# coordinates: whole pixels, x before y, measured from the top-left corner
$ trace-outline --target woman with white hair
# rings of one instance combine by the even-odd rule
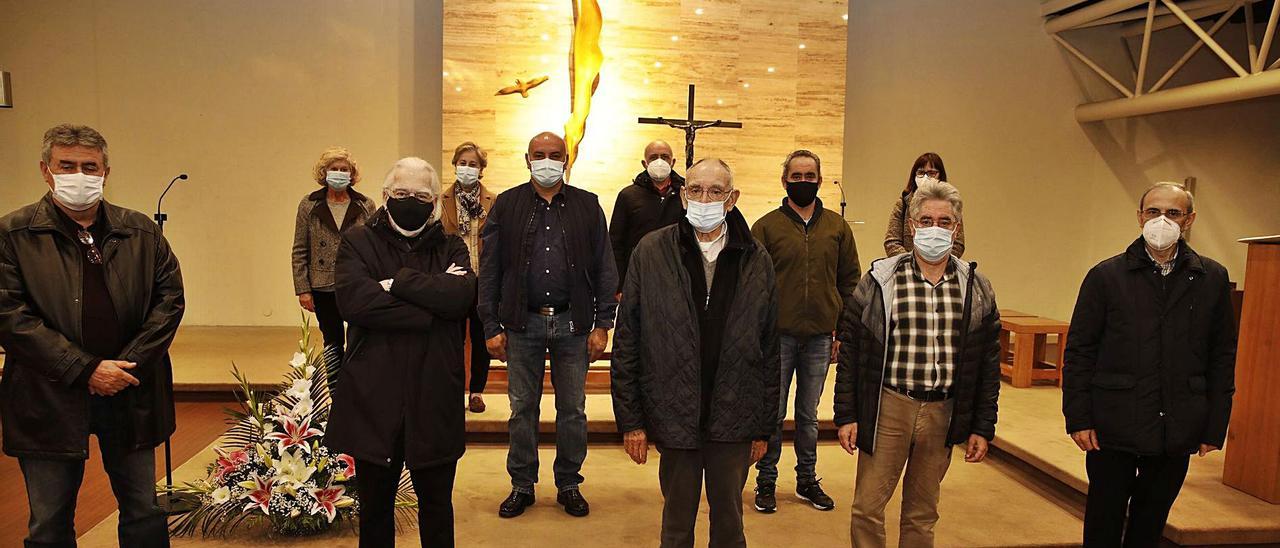
[[[364,223],[374,212],[375,206],[372,200],[351,187],[360,181],[360,171],[355,160],[346,148],[332,147],[324,151],[313,168],[312,178],[321,188],[304,196],[298,207],[292,253],[292,266],[295,292],[303,309],[315,314],[322,333],[330,370],[329,385],[332,389],[337,376],[336,371],[342,360],[344,348],[344,320],[337,306],[334,294],[334,271],[338,247],[343,232]]]
[[[386,177],[382,196],[385,203],[365,225],[346,232],[339,250],[336,271],[337,306],[349,323],[349,350],[331,412],[327,442],[332,449],[352,455],[357,460],[356,479],[360,500],[360,546],[393,546],[395,497],[402,469],[408,467],[418,499],[419,532],[422,546],[453,546],[453,512],[451,500],[456,463],[464,451],[464,409],[456,403],[464,396],[463,341],[462,324],[472,306],[477,287],[466,244],[457,236],[446,234],[441,225],[441,184],[434,168],[420,157],[399,160]]]

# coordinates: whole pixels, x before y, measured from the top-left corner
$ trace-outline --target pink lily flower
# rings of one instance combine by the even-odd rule
[[[342,453],[335,458],[345,466],[343,473],[344,476],[348,479],[354,478],[356,474],[355,459],[348,454]]]
[[[323,489],[311,489],[310,493],[317,503],[312,509],[311,514],[324,513],[327,517],[329,522],[334,521],[337,511],[337,504],[340,500],[345,492],[345,488],[341,486],[337,486]]]
[[[313,437],[320,436],[324,434],[321,430],[310,426],[310,418],[303,420],[300,424],[288,415],[278,415],[272,418],[285,428],[285,432],[273,432],[266,434],[265,438],[280,441],[282,450],[295,445],[299,446],[309,454],[311,450],[306,440]]]
[[[251,500],[245,507],[246,511],[254,509],[256,507],[261,510],[264,514],[269,514],[269,502],[271,498],[274,481],[270,478],[263,478],[255,473],[253,477],[255,485],[254,489],[241,497]]]
[[[219,483],[223,482],[227,474],[233,472],[241,466],[249,462],[249,457],[246,450],[238,450],[228,453],[220,449],[214,449],[219,456],[216,461],[215,481]]]

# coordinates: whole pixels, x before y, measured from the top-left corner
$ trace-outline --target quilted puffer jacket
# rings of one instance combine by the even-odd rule
[[[662,228],[644,237],[632,253],[617,322],[611,369],[615,419],[621,433],[643,428],[649,440],[666,449],[698,449],[702,441],[739,442],[767,438],[776,429],[781,375],[776,327],[777,307],[775,276],[772,260],[761,244],[751,237],[744,217],[736,209],[729,212],[727,249],[740,247],[739,272],[723,334],[719,362],[715,374],[705,428],[700,425],[702,396],[699,321],[688,271],[682,259],[682,222]]]

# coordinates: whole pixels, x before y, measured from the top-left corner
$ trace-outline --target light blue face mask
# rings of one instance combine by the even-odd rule
[[[913,246],[924,260],[930,263],[936,263],[943,259],[951,252],[953,245],[953,230],[936,227],[930,227],[916,228],[913,239]]]
[[[700,202],[689,199],[686,214],[687,221],[698,231],[704,233],[712,232],[724,222],[726,217],[725,204],[727,200],[712,202]]]
[[[346,172],[336,171],[326,171],[326,182],[329,187],[336,191],[344,190],[350,186],[351,182],[351,174]]]

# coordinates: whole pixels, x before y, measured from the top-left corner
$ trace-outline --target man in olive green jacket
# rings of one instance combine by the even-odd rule
[[[769,514],[776,510],[775,488],[781,451],[781,427],[786,415],[787,399],[793,374],[797,380],[795,422],[796,426],[795,449],[797,456],[797,496],[820,510],[832,510],[835,503],[822,490],[816,475],[817,409],[830,364],[838,349],[833,336],[844,301],[852,295],[860,276],[860,266],[853,234],[845,220],[837,213],[823,208],[817,194],[822,182],[819,156],[807,150],[798,150],[789,154],[783,165],[782,183],[787,195],[780,208],[765,215],[754,224],[751,234],[765,246],[773,260],[777,277],[781,366],[782,378],[778,427],[770,440],[768,452],[758,463],[755,509]]]

